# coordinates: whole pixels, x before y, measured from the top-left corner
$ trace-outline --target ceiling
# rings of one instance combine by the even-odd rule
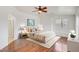
[[[76,12],[78,7],[74,6],[47,6],[48,10],[47,14],[51,14],[64,15],[74,15]],[[35,10],[34,6],[18,6],[14,8],[16,8],[16,9],[22,12],[27,13],[34,13],[36,12],[31,12]]]

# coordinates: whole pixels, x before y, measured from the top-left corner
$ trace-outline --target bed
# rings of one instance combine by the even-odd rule
[[[52,31],[42,31],[44,32],[31,33],[28,34],[28,36],[29,38],[27,39],[33,42],[43,46],[47,48],[49,48],[61,37],[56,36],[56,34]]]

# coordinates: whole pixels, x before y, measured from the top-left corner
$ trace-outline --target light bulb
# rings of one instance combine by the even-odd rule
[[[43,12],[42,11],[38,11],[39,14]]]

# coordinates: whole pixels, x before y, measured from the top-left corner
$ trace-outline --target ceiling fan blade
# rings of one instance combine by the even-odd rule
[[[43,9],[42,12],[47,12],[47,10]]]
[[[47,9],[47,7],[43,7],[43,9]]]
[[[34,7],[36,9],[40,9],[38,7]]]
[[[42,11],[47,11],[47,9],[42,9]]]
[[[46,12],[48,11],[44,11],[42,12]]]

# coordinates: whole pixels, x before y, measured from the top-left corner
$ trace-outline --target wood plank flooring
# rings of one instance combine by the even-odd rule
[[[50,48],[46,48],[40,45],[34,43],[30,41],[23,39],[18,39],[14,41],[7,46],[1,50],[0,51],[3,52],[67,52],[67,38],[66,37],[62,37]]]

